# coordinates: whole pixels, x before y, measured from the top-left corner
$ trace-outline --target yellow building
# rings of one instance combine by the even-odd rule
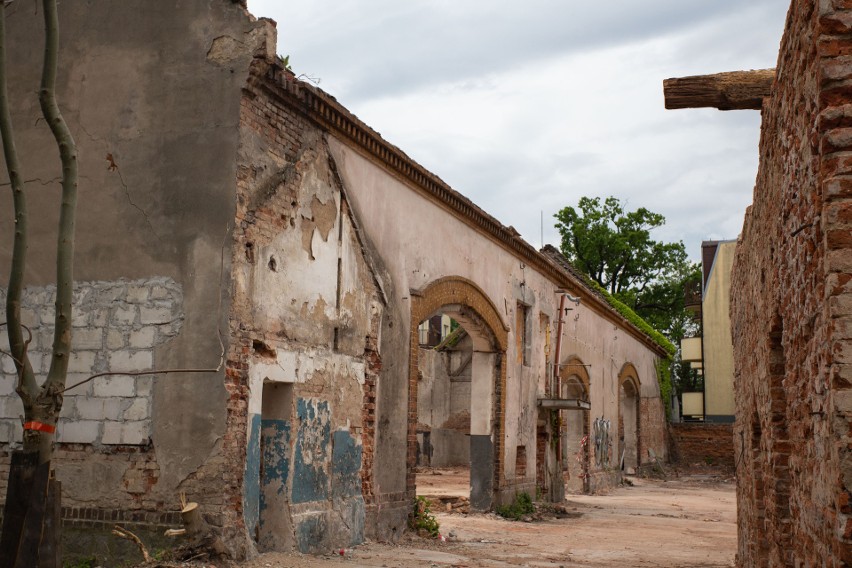
[[[731,274],[736,244],[735,240],[725,241],[706,241],[702,243],[702,266],[703,270],[701,308],[702,336],[683,339],[682,344],[682,358],[703,372],[704,388],[701,414],[697,413],[695,394],[689,392],[691,410],[687,412],[687,401],[684,397],[684,415],[689,414],[706,422],[734,422],[733,371],[733,351],[729,313],[730,299]]]

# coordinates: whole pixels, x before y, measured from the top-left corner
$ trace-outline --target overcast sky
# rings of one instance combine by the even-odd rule
[[[774,67],[790,0],[623,0],[611,3],[570,0],[528,0],[512,3],[501,0],[314,0],[307,2],[248,0],[252,13],[278,22],[278,54],[289,55],[293,71],[318,79],[320,86],[389,141],[507,225],[515,226],[532,246],[541,246],[541,217],[544,213],[544,242],[559,245],[552,215],[583,196],[615,196],[628,201],[631,209],[643,206],[665,215],[668,223],[654,235],[663,240],[683,240],[692,258],[698,260],[701,240],[737,238],[745,209],[751,201],[757,165],[759,111],[664,110],[662,79],[699,74]]]

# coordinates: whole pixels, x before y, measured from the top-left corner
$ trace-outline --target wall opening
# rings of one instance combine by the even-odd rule
[[[566,410],[561,412],[563,417],[562,424],[562,467],[564,484],[567,491],[571,493],[580,493],[588,491],[588,476],[589,454],[588,450],[589,418],[589,410]],[[584,383],[575,373],[562,383],[562,398],[569,399],[588,400],[588,394]]]
[[[467,493],[474,508],[490,508],[494,476],[492,427],[494,412],[493,403],[497,360],[490,335],[476,314],[466,307],[450,305],[442,308],[439,313],[422,321],[417,329],[418,338],[424,338],[437,345],[418,345],[417,425],[417,466],[422,469],[417,481],[420,494],[429,493],[438,480],[426,481],[426,475],[434,475],[436,469],[453,468],[454,483],[462,487],[451,486],[450,491]],[[438,323],[439,334],[423,333],[423,329],[434,329]],[[443,475],[439,487],[447,490]]]
[[[639,407],[639,386],[634,367],[628,363],[620,376],[619,398],[620,402],[618,430],[619,436],[618,468],[628,474],[635,473],[640,464],[639,421],[640,416]]]
[[[290,481],[292,458],[291,433],[292,429],[294,388],[292,383],[272,382],[264,382],[262,393],[260,453],[261,451],[259,520],[256,538],[259,548],[264,551],[284,551],[291,550],[295,543],[293,524],[290,512]]]
[[[422,429],[420,420],[419,395],[423,374],[420,362],[419,324],[437,315],[447,315],[458,323],[470,339],[469,370],[470,374],[469,435],[469,497],[472,510],[489,510],[493,505],[495,493],[503,482],[504,445],[503,400],[505,390],[508,329],[492,301],[471,281],[458,277],[446,277],[432,283],[421,291],[412,291],[410,339],[408,429],[406,489],[409,495],[417,494],[417,455],[423,440],[418,440],[418,429]],[[429,442],[432,448],[432,461],[437,453],[435,432],[431,431]]]

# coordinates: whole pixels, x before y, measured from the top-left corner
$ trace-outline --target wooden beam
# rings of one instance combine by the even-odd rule
[[[675,109],[709,107],[725,110],[746,109],[761,110],[763,98],[769,96],[775,76],[775,69],[762,69],[760,70],[740,71],[667,79],[663,81],[663,86],[666,109]]]

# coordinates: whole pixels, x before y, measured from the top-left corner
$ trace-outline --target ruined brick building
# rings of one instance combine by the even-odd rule
[[[109,523],[113,520],[156,526],[175,524],[179,491],[198,503],[236,556],[268,549],[324,550],[373,538],[392,539],[402,533],[415,491],[421,371],[417,324],[440,313],[451,317],[464,328],[466,380],[442,407],[447,409],[438,427],[453,424],[455,447],[471,465],[471,504],[480,511],[537,487],[560,499],[563,485],[587,491],[616,482],[621,470],[639,467],[649,452],[666,457],[665,418],[655,367],[667,351],[612,309],[553,254],[542,254],[353,116],[331,96],[296,79],[277,59],[274,23],[252,18],[240,3],[229,0],[195,0],[173,4],[96,1],[61,3],[62,62],[57,96],[79,146],[80,180],[72,384],[95,372],[216,367],[223,341],[225,354],[221,372],[102,377],[67,392],[57,435],[56,470],[62,483],[65,522]],[[34,222],[24,316],[35,337],[30,354],[42,366],[49,344],[58,161],[34,96],[40,71],[40,18],[20,2],[7,8],[11,101]],[[20,403],[12,391],[13,365],[4,359],[0,379],[0,449],[4,464],[20,433]],[[12,215],[0,217],[0,274],[8,270]],[[418,237],[436,232],[454,235],[437,246]],[[10,211],[9,195],[2,193],[0,211]]]
[[[852,124],[852,63],[852,5],[845,1],[793,1],[789,11],[772,89],[763,106],[759,169],[753,204],[747,212],[734,266],[732,308],[737,414],[735,445],[738,458],[739,560],[740,566],[841,566],[852,562],[850,423],[852,416],[852,343],[850,337],[852,258],[852,193],[850,128]]]
[[[852,564],[852,453],[852,285],[852,48],[852,3],[841,0],[792,0],[775,70],[696,77],[667,81],[667,107],[714,106],[721,109],[744,108],[762,109],[760,161],[752,206],[748,207],[733,266],[731,308],[736,413],[734,440],[738,487],[738,565],[745,567],[776,566],[846,566]]]

